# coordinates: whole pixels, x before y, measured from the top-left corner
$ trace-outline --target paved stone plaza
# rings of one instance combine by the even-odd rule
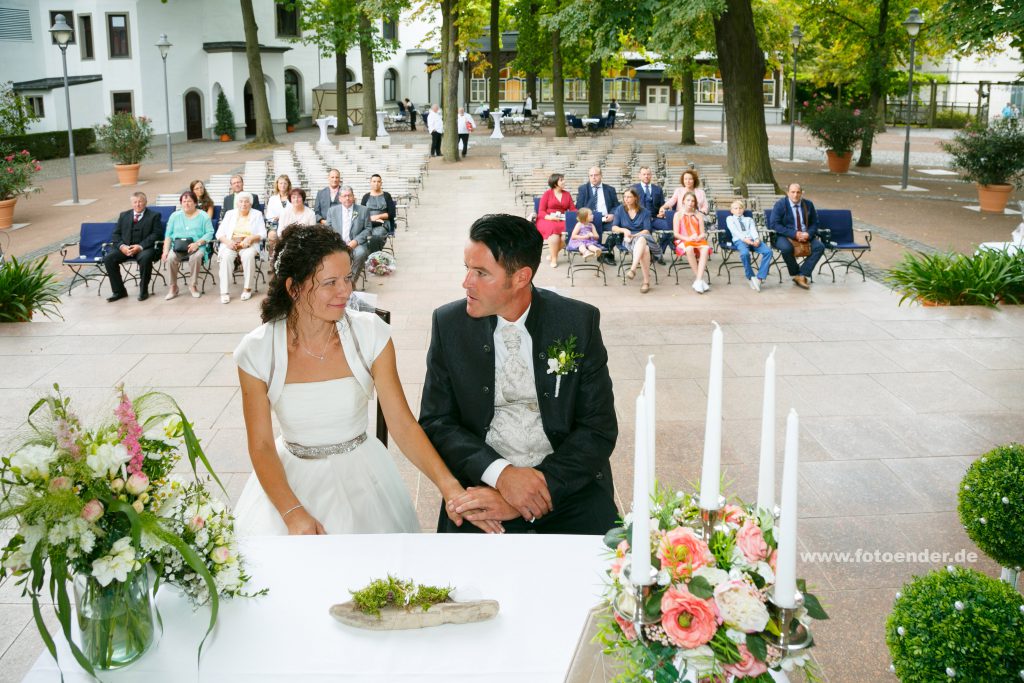
[[[755,494],[764,357],[777,347],[779,476],[785,412],[793,406],[801,416],[800,537],[803,551],[860,553],[861,561],[804,561],[800,569],[832,617],[817,626],[815,655],[829,683],[891,681],[882,625],[901,583],[942,563],[882,563],[882,552],[978,552],[960,528],[955,510],[957,485],[971,459],[998,444],[1024,439],[1024,310],[898,306],[899,297],[874,280],[820,277],[809,293],[773,277],[758,295],[737,277],[714,276],[712,290],[702,297],[691,291],[685,271],[678,287],[660,267],[661,282],[641,296],[639,278],[624,287],[610,269],[608,285],[584,272],[570,288],[564,261],[556,271],[543,262],[536,283],[600,307],[621,434],[612,459],[619,508],[630,509],[633,446],[633,404],[649,353],[658,368],[658,479],[679,488],[699,481],[712,320],[722,324],[726,341],[723,456],[729,494],[752,500]],[[173,394],[196,424],[206,450],[235,500],[250,472],[235,367],[230,354],[243,334],[259,324],[259,298],[222,305],[209,284],[204,298],[163,301],[164,289],[142,304],[132,297],[110,305],[91,288],[76,288],[61,306],[65,321],[0,326],[0,440],[14,436],[32,403],[56,381],[76,402],[83,415],[113,404],[113,386],[123,382],[130,392],[155,387]],[[433,308],[461,296],[462,248],[470,223],[482,213],[501,211],[523,214],[497,162],[497,146],[479,144],[462,165],[432,161],[420,197],[396,243],[399,270],[389,278],[370,277],[366,290],[379,296],[378,306],[390,310],[400,371],[412,409],[417,411]],[[798,175],[820,209],[854,205],[855,218],[936,248],[1007,237],[1018,217],[984,217],[961,208],[971,188],[948,180],[935,181],[929,197],[870,193],[894,167],[872,169],[873,175],[839,178],[823,173],[820,162],[779,166],[780,183]],[[112,189],[113,171],[99,169],[82,177],[82,197],[103,197],[85,209],[47,209],[34,223],[48,225],[45,233],[29,227],[11,234],[14,254],[40,251],[74,231],[86,211],[93,220],[108,219],[128,206],[126,188]],[[43,650],[28,603],[10,583],[0,590],[0,681],[18,681]],[[147,193],[172,192],[191,179],[240,167],[244,159],[270,156],[233,147],[220,161],[205,151],[171,179],[155,174],[159,162],[149,162]],[[440,498],[434,487],[396,452],[399,468],[414,497],[424,530],[433,529]],[[54,178],[30,203],[49,206],[67,194],[66,179]],[[878,239],[872,263],[885,265],[900,253],[897,240]],[[980,555],[971,566],[995,576],[999,568]],[[926,236],[949,222],[950,241]],[[694,155],[715,164],[712,148],[699,148]],[[395,138],[427,144],[424,135]]]

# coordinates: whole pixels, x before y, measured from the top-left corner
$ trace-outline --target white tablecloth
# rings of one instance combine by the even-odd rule
[[[269,587],[267,597],[222,601],[219,623],[204,652],[200,677],[195,668],[196,647],[210,615],[205,608],[193,613],[177,592],[161,590],[159,604],[165,628],[158,645],[128,668],[102,675],[104,681],[182,682],[361,681],[384,683],[388,681],[522,683],[563,682],[588,610],[599,602],[605,561],[600,538],[585,536],[411,534],[383,535],[255,538],[244,541],[243,550],[249,558],[253,588]],[[500,602],[500,613],[495,619],[475,624],[442,626],[423,630],[383,632],[363,631],[337,623],[328,613],[330,605],[348,600],[353,590],[389,573],[433,585],[450,585]],[[25,681],[59,681],[56,664],[44,651]],[[56,636],[66,681],[89,681],[88,677],[74,664],[63,638]]]

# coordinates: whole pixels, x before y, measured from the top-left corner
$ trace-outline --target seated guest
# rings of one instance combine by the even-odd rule
[[[665,201],[663,191],[660,186],[652,184],[652,170],[645,166],[639,169],[639,182],[633,186],[640,198],[641,206],[647,210],[652,217],[652,230],[664,232],[659,241],[663,253],[671,243],[672,237],[670,233],[672,227],[664,217],[665,213],[662,207]],[[661,262],[665,263],[662,257]]]
[[[253,208],[251,194],[241,191],[235,198],[237,208],[227,212],[220,222],[216,235],[220,245],[218,252],[221,302],[225,304],[230,302],[229,287],[232,271],[236,258],[240,258],[243,266],[243,291],[240,298],[244,301],[251,298],[256,256],[261,242],[267,235],[263,216],[260,211]]]
[[[365,262],[370,254],[380,250],[384,245],[387,234],[383,227],[376,228],[372,227],[369,209],[365,206],[355,204],[354,193],[350,186],[344,186],[341,190],[339,205],[332,207],[328,215],[328,224],[335,232],[339,233],[352,251],[351,257],[353,282],[361,275]]]
[[[370,178],[370,191],[361,198],[360,204],[367,207],[370,212],[371,223],[373,227],[383,227],[389,235],[395,228],[395,220],[397,212],[395,203],[391,195],[382,189],[382,177],[378,174],[373,174]]]
[[[279,228],[277,237],[278,241],[283,235],[284,231],[296,224],[301,225],[312,226],[317,224],[315,212],[305,205],[306,193],[304,189],[295,187],[291,191],[289,197],[289,204],[280,215],[278,223]]]
[[[322,189],[318,192],[315,200],[314,209],[317,221],[321,224],[326,225],[329,210],[340,203],[340,192],[342,179],[340,170],[333,168],[328,172],[328,186]]]
[[[745,204],[742,199],[735,199],[731,205],[731,215],[726,218],[726,225],[731,234],[734,246],[738,252],[744,268],[745,277],[754,291],[760,292],[762,284],[766,280],[771,263],[772,252],[770,247],[762,241],[752,217],[744,216]],[[761,256],[756,277],[751,265],[750,251],[755,251]]]
[[[584,261],[593,256],[600,256],[603,251],[599,241],[599,234],[593,223],[593,215],[589,208],[583,207],[577,211],[577,221],[567,246],[567,251],[578,251],[582,256]]]
[[[152,263],[156,256],[156,243],[163,239],[164,231],[160,214],[146,208],[147,198],[143,192],[135,192],[132,196],[132,209],[120,214],[111,239],[111,250],[104,256],[104,262],[111,288],[111,296],[106,299],[109,303],[127,297],[120,266],[124,261],[133,260],[138,264],[140,285],[138,297],[139,302],[146,300],[149,295],[148,289],[152,271]]]
[[[704,280],[704,274],[711,251],[711,247],[708,243],[705,228],[704,215],[697,211],[697,199],[693,193],[687,191],[682,200],[682,207],[675,215],[673,229],[675,243],[676,255],[685,255],[690,266],[695,275],[695,279],[692,286],[697,293],[703,293],[709,290],[709,286]],[[694,252],[699,252],[699,256]]]
[[[632,263],[627,275],[629,279],[635,279],[637,267],[642,268],[643,283],[640,290],[642,294],[650,290],[650,275],[651,259],[660,257],[662,253],[660,246],[651,233],[651,214],[640,206],[638,193],[631,187],[623,193],[623,204],[616,207],[613,217],[612,232],[624,234],[623,247],[632,254]]]
[[[556,268],[558,264],[558,255],[564,247],[563,240],[563,234],[565,230],[565,212],[577,209],[570,194],[565,188],[565,175],[560,173],[552,173],[548,180],[549,188],[540,199],[536,224],[538,230],[549,245],[549,258],[551,267]]]
[[[268,255],[272,260],[278,236],[278,227],[280,216],[289,205],[292,186],[290,176],[282,174],[275,179],[274,191],[266,203],[264,216],[268,233],[267,242]]]
[[[161,260],[169,262],[170,274],[170,287],[165,299],[170,300],[176,297],[179,292],[177,282],[181,261],[188,260],[189,265],[189,290],[192,298],[199,298],[198,279],[201,264],[207,256],[206,245],[214,239],[214,232],[211,220],[207,213],[198,209],[195,194],[190,190],[181,194],[179,199],[181,210],[174,212],[169,219],[165,233]]]
[[[215,206],[214,202],[208,193],[203,182],[197,179],[190,184],[190,189],[195,196],[198,210],[205,212],[212,221],[214,214]]]
[[[592,211],[601,213],[604,223],[609,224],[613,221],[612,211],[619,205],[615,188],[602,183],[602,173],[599,167],[595,166],[588,169],[589,182],[584,184],[579,187],[575,205],[580,208],[585,206]],[[609,253],[604,257],[607,263],[614,264],[614,257]]]
[[[697,210],[706,215],[709,213],[709,204],[704,190],[700,188],[700,182],[699,177],[696,171],[691,169],[683,172],[680,177],[680,181],[681,187],[677,188],[669,200],[662,205],[662,209],[665,210],[681,207],[681,200],[686,192],[692,192],[695,196],[697,200]]]
[[[231,193],[225,196],[222,206],[222,216],[231,210],[235,208],[235,199],[236,195],[244,191],[244,180],[242,176],[236,174],[231,177],[230,181]],[[255,209],[259,210],[261,206],[257,192],[252,192],[248,193],[251,198],[251,207]]]
[[[824,245],[817,236],[819,226],[815,207],[810,201],[803,199],[802,187],[794,182],[787,189],[787,197],[780,199],[773,207],[768,217],[768,227],[776,232],[775,247],[780,253],[795,284],[804,289],[810,289],[810,279],[818,262],[824,251]],[[802,264],[798,264],[794,252],[794,244],[810,245],[810,255],[805,258]]]

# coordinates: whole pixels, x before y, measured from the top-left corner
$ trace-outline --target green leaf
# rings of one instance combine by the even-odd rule
[[[614,527],[605,534],[603,541],[607,548],[615,550],[622,541],[627,539],[625,527]]]
[[[702,599],[709,599],[713,597],[714,591],[707,579],[702,576],[696,576],[691,578],[687,585],[689,591],[695,596]]]
[[[803,595],[804,599],[804,605],[809,616],[817,620],[826,620],[829,618],[816,596],[805,592]]]
[[[767,658],[767,643],[762,637],[756,634],[748,634],[746,638],[746,644],[747,648],[754,657],[760,661],[764,662]]]

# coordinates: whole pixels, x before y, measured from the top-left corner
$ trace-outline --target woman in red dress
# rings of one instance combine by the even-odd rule
[[[571,195],[565,188],[565,175],[558,173],[553,173],[549,178],[549,188],[540,199],[536,224],[538,230],[548,243],[551,267],[556,269],[559,252],[564,248],[563,236],[565,229],[565,212],[576,209]]]

